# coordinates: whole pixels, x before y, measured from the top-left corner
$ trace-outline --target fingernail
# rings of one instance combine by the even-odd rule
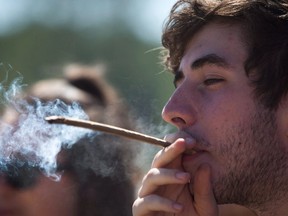
[[[173,203],[173,205],[172,205],[174,209],[178,210],[182,210],[183,206],[177,203]]]
[[[189,175],[188,173],[180,172],[179,172],[175,174],[176,178],[182,180],[188,180],[190,176]]]

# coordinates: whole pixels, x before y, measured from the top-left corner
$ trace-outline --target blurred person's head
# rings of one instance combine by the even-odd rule
[[[69,148],[63,148],[57,158],[57,173],[61,175],[61,179],[57,181],[47,177],[36,167],[29,167],[29,161],[19,160],[13,164],[9,164],[8,173],[0,171],[0,215],[25,215],[29,216],[48,215],[58,216],[89,215],[121,215],[126,216],[131,214],[131,206],[134,199],[134,189],[132,173],[135,171],[133,161],[136,149],[129,141],[117,137],[101,133],[92,137],[83,138]],[[126,105],[115,89],[105,81],[103,69],[78,65],[70,65],[65,71],[63,78],[45,80],[37,82],[28,89],[25,99],[31,104],[35,103],[34,97],[43,101],[59,99],[67,104],[77,101],[88,115],[90,120],[110,124],[132,130],[133,126],[129,119]],[[10,123],[17,122],[17,112],[10,107],[4,113],[3,120]]]

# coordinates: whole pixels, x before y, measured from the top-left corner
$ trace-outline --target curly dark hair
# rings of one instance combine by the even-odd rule
[[[288,3],[284,0],[180,0],[176,2],[171,11],[163,31],[162,39],[162,43],[166,51],[163,61],[169,70],[176,71],[178,68],[186,46],[189,41],[193,36],[196,33],[208,23],[213,22],[218,22],[230,24],[237,24],[242,28],[244,41],[247,45],[248,49],[248,57],[244,66],[248,77],[250,77],[255,89],[255,96],[266,106],[271,109],[276,109],[281,101],[282,98],[287,95],[288,87]]]

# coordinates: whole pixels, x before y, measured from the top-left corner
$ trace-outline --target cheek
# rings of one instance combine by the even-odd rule
[[[246,103],[242,100],[237,101],[234,97],[234,99],[228,98],[220,98],[216,103],[206,107],[206,109],[203,114],[202,120],[199,121],[198,128],[202,135],[205,140],[210,143],[211,149],[211,156],[215,158],[220,164],[225,163],[225,157],[231,153],[232,149],[237,148],[238,144],[244,141],[239,140],[237,137],[239,133],[245,133],[238,130],[244,130],[245,126],[248,127],[251,122],[251,116],[255,111],[255,107],[254,103]]]
[[[212,127],[216,130],[220,129],[224,127],[230,127],[238,123],[236,122],[242,121],[249,116],[251,112],[254,112],[255,106],[254,102],[247,97],[247,94],[244,98],[240,95],[236,95],[231,93],[232,94],[221,94],[216,97],[212,98],[207,98],[203,104],[201,108],[202,112],[201,113],[201,119],[205,121],[205,124]]]

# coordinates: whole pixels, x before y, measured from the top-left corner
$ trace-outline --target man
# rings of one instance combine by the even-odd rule
[[[288,143],[287,137],[288,123],[288,2],[279,0],[225,0],[221,1],[179,0],[172,9],[162,39],[163,45],[168,51],[166,65],[174,72],[176,89],[163,110],[163,119],[177,127],[178,131],[165,137],[172,144],[158,153],[155,157],[151,169],[144,178],[138,196],[133,206],[134,216],[185,215],[197,215],[206,216],[219,215],[219,204],[237,204],[247,207],[259,215],[288,215],[288,155],[287,151]]]

